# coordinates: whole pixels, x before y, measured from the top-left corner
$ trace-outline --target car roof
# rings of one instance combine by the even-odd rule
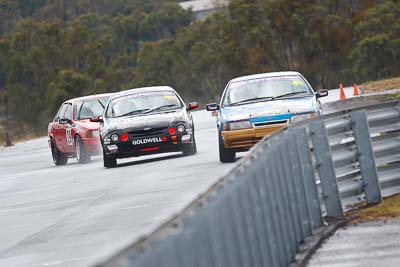
[[[255,79],[265,78],[274,77],[290,76],[297,75],[302,75],[298,72],[292,71],[284,71],[280,72],[274,72],[257,74],[239,77],[230,80],[230,82],[235,82],[248,80]]]
[[[71,99],[65,102],[71,102],[82,101],[86,100],[97,99],[105,97],[109,97],[113,94],[111,93],[106,93],[102,94],[97,94],[86,96],[75,98]]]
[[[172,88],[168,86],[151,86],[149,87],[145,87],[130,89],[115,93],[114,95],[113,93],[112,99],[127,95],[134,93],[142,93],[151,92],[164,91],[168,91],[176,93],[176,91]]]

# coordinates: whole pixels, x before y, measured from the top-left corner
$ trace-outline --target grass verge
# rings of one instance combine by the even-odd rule
[[[361,84],[360,87],[363,93],[369,93],[383,91],[396,89],[400,89],[400,77],[396,77],[396,78],[387,79],[376,81],[369,82]]]
[[[398,93],[389,94],[380,96],[377,96],[377,99],[380,100],[384,101],[399,100],[400,98],[400,92],[396,92]]]
[[[19,143],[28,141],[39,138],[46,136],[44,135],[26,134],[26,135],[15,137],[11,140],[13,145],[16,145],[14,144]],[[5,145],[4,134],[3,136],[3,133],[0,137],[0,147],[6,146]]]
[[[400,193],[392,196],[384,198],[384,201],[380,204],[375,205],[367,207],[365,203],[359,205],[357,210],[350,211],[346,214],[349,219],[349,224],[356,224],[364,222],[371,221],[383,220],[391,218],[400,217]]]

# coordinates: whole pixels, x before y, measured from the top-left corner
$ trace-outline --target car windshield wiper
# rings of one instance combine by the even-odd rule
[[[167,108],[173,107],[177,107],[176,104],[167,104],[169,105],[164,105],[151,109],[145,112],[148,113],[158,110],[161,110]]]
[[[150,109],[145,108],[147,109],[142,109],[131,111],[127,113],[117,116],[114,118],[120,117],[132,115],[142,113],[147,111]]]
[[[250,102],[259,102],[268,100],[272,100],[274,98],[271,96],[267,96],[269,97],[260,97],[252,98],[240,101],[233,103],[230,104],[230,106],[233,106],[242,104]]]
[[[105,106],[100,100],[97,100],[103,108],[104,110]]]
[[[308,91],[300,91],[296,92],[293,92],[281,95],[274,97],[272,98],[275,99],[276,99],[289,96],[295,95],[299,94],[308,93]]]

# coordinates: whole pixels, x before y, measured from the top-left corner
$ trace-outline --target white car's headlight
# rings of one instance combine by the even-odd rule
[[[236,130],[252,128],[252,123],[251,125],[250,121],[239,121],[241,122],[237,122],[225,123],[224,126],[224,130]]]
[[[312,112],[312,113],[297,115],[291,117],[290,119],[290,123],[294,123],[308,119],[313,118],[318,116],[317,112]]]

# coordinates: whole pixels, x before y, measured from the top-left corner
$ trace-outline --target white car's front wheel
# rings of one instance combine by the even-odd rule
[[[226,163],[234,162],[235,160],[236,154],[232,149],[226,148],[225,148],[223,140],[220,133],[218,134],[219,138],[219,157],[221,162]]]

